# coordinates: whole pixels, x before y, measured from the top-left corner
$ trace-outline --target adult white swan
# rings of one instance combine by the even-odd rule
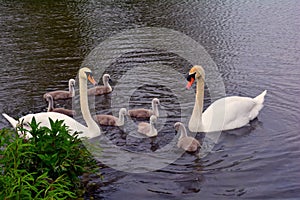
[[[78,122],[72,118],[66,115],[60,113],[52,112],[44,112],[33,114],[29,114],[20,118],[19,122],[6,114],[4,112],[3,115],[11,124],[15,129],[18,123],[23,121],[24,125],[25,125],[31,122],[34,116],[36,120],[42,126],[50,127],[49,117],[53,120],[64,120],[64,124],[69,127],[70,133],[74,133],[75,131],[80,132],[79,137],[85,137],[92,138],[100,135],[101,133],[100,129],[96,122],[93,119],[90,113],[88,104],[87,91],[87,85],[88,79],[93,85],[97,84],[93,77],[89,68],[81,68],[79,71],[79,83],[80,105],[82,114],[85,121],[87,125],[87,127]],[[26,137],[32,137],[29,133]]]
[[[266,94],[266,90],[256,97],[254,98],[247,97],[233,96],[222,98],[218,100],[213,103],[202,113],[203,109],[204,87],[205,75],[204,69],[200,66],[196,65],[190,69],[189,74],[187,78],[188,82],[187,86],[188,90],[192,85],[195,79],[197,83],[196,96],[195,104],[193,110],[192,115],[189,122],[189,130],[193,132],[210,132],[217,131],[234,129],[239,128],[247,124],[258,116],[259,112],[263,107],[264,98]]]

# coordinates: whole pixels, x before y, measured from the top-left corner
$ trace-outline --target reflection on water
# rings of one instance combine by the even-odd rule
[[[299,39],[299,0],[285,1],[246,1],[242,3],[237,1],[187,1],[179,3],[175,1],[146,1],[128,2],[80,1],[69,3],[50,1],[41,3],[28,1],[15,3],[1,2],[0,25],[0,65],[0,111],[15,117],[24,115],[28,113],[46,111],[46,103],[41,97],[45,92],[60,89],[67,90],[68,79],[76,77],[79,67],[90,51],[107,38],[127,29],[146,27],[164,27],[184,33],[195,40],[205,48],[216,63],[218,71],[221,75],[227,95],[255,96],[264,90],[268,90],[265,106],[258,118],[245,127],[237,130],[223,132],[218,143],[206,157],[200,158],[192,154],[184,154],[173,163],[153,172],[143,173],[131,173],[119,171],[104,165],[101,170],[105,180],[90,179],[96,184],[88,193],[98,199],[201,199],[235,199],[239,198],[270,199],[275,197],[279,199],[296,198],[300,192],[299,171],[299,96]],[[123,90],[117,87],[121,80],[133,87],[136,80],[122,79],[133,67],[157,64],[169,67],[178,73],[180,84],[169,82],[174,77],[168,77],[165,70],[167,85],[151,82],[144,73],[127,102],[127,108],[149,107],[152,97],[160,97],[162,118],[157,125],[161,131],[153,144],[148,138],[139,138],[128,135],[121,129],[110,127],[102,127],[106,137],[116,146],[135,152],[154,152],[163,147],[176,136],[172,126],[174,122],[188,119],[188,114],[182,116],[182,109],[193,109],[193,96],[184,103],[179,103],[178,97],[170,88],[184,88],[184,77],[192,63],[176,54],[163,52],[157,49],[141,49],[126,44],[127,46],[113,46],[115,51],[126,48],[131,49],[108,66],[104,66],[112,76],[114,91]],[[120,106],[113,94],[95,98],[95,112],[115,115]],[[210,90],[205,88],[205,108],[212,102]],[[55,106],[71,107],[72,102],[58,101]],[[0,128],[10,126],[1,115]],[[135,132],[135,126],[138,121],[132,121],[133,126],[123,128]],[[204,134],[198,134],[195,138],[202,140]],[[169,41],[161,41],[163,47]],[[192,52],[187,47],[185,52]],[[144,161],[145,166],[151,164]]]

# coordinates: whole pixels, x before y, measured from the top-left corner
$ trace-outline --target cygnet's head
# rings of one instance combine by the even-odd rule
[[[121,108],[119,112],[119,114],[124,116],[127,115],[127,111],[126,108]]]
[[[160,102],[158,98],[153,98],[152,102],[153,102],[154,105],[160,105]]]
[[[69,79],[69,82],[71,86],[75,87],[75,83],[76,83],[74,79]]]
[[[50,102],[48,101],[53,101],[53,97],[49,94],[46,93],[44,96],[44,97],[46,100],[46,101]]]
[[[180,127],[184,126],[183,123],[179,122],[176,122],[174,125],[175,131],[178,132],[178,131],[180,128]]]
[[[104,74],[103,77],[103,82],[107,82],[111,81],[110,76],[109,74]]]

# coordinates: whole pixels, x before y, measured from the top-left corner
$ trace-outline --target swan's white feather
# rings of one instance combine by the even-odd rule
[[[53,121],[58,120],[64,120],[63,124],[67,126],[69,128],[70,134],[72,134],[76,131],[80,133],[78,137],[88,137],[90,136],[85,133],[88,133],[88,128],[75,120],[75,119],[63,114],[54,112],[40,112],[42,113],[28,114],[20,118],[18,121],[16,120],[4,113],[2,114],[10,123],[15,129],[17,125],[17,124],[22,122],[25,125],[28,125],[29,122],[30,124],[34,116],[38,124],[40,122],[40,126],[44,126],[50,128],[50,123],[49,119],[50,117]],[[26,136],[31,138],[31,135]]]
[[[224,130],[229,130],[239,128],[248,124],[252,120],[258,116],[259,112],[263,107],[264,98],[266,91],[263,92],[263,93],[254,98],[235,96],[226,97],[218,100],[213,103],[203,112],[202,116],[203,132],[210,132]]]
[[[2,113],[3,117],[6,118],[9,123],[15,128],[16,128],[16,127],[18,123],[19,122],[5,113]]]

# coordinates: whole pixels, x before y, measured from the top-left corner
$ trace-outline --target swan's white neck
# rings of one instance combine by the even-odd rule
[[[117,123],[118,126],[123,126],[124,124],[125,119],[124,115],[121,111],[119,113],[119,117]]]
[[[196,79],[197,83],[196,94],[195,104],[193,110],[192,115],[189,122],[189,130],[193,132],[198,132],[202,130],[203,129],[202,118],[203,105],[204,93],[204,82],[202,78],[198,78]]]
[[[54,109],[53,100],[53,99],[51,95],[50,95],[48,96],[47,97],[48,103],[48,107],[47,112],[49,112],[53,110]]]
[[[103,75],[102,82],[103,80],[103,84],[105,87],[109,87],[111,90],[111,87],[109,83],[109,78],[108,78],[104,76]]]
[[[82,80],[82,78],[79,78],[80,99],[80,105],[82,114],[85,121],[87,125],[88,129],[88,133],[84,133],[86,134],[85,136],[90,138],[98,136],[101,132],[99,127],[95,121],[93,119],[90,113],[89,107],[88,105],[87,88],[87,80]]]
[[[178,130],[180,134],[180,138],[178,139],[181,139],[187,137],[187,135],[186,128],[182,125],[180,125],[179,128],[179,130]]]
[[[150,130],[149,135],[151,136],[156,135],[156,131],[157,132],[154,126],[154,122],[150,120]]]
[[[152,107],[153,115],[157,116],[158,117],[159,117],[158,104],[157,104],[154,102],[152,102]]]
[[[75,95],[75,89],[72,83],[72,81],[69,81],[69,91],[72,97],[76,96]]]

